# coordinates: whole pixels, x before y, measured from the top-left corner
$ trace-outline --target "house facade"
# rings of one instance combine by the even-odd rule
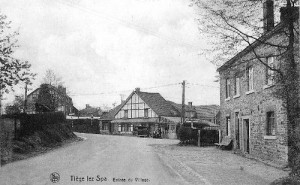
[[[163,135],[169,135],[172,137],[176,137],[176,124],[180,122],[180,112],[160,95],[159,93],[155,93],[143,92],[137,87],[122,104],[119,108],[115,113],[114,118],[111,122],[111,127],[115,129],[113,129],[113,133],[126,134],[133,134],[133,132],[138,126],[142,126],[147,127],[150,133],[152,133],[156,130],[160,130]]]
[[[49,85],[50,94],[54,95],[56,98],[58,102],[57,103],[57,107],[55,108],[55,112],[56,111],[64,112],[65,115],[70,115],[70,114],[74,115],[79,112],[78,111],[73,105],[72,98],[67,95],[66,92],[66,88],[59,86],[60,87],[56,87]],[[33,114],[37,113],[36,108],[36,104],[38,100],[38,97],[40,92],[40,88],[37,88],[29,94],[28,95],[26,99],[27,103],[26,102],[27,106],[25,111],[29,114]]]
[[[282,101],[274,96],[274,92],[276,89],[275,76],[275,72],[262,63],[263,62],[269,66],[274,66],[274,68],[280,68],[280,65],[284,60],[278,56],[278,51],[276,48],[264,43],[270,43],[275,44],[287,42],[287,38],[283,31],[287,27],[282,20],[278,25],[266,31],[259,39],[243,50],[234,57],[228,61],[218,69],[220,76],[220,110],[221,114],[220,118],[221,124],[222,137],[230,137],[234,142],[234,149],[243,153],[248,154],[256,158],[268,161],[282,165],[286,165],[288,161],[287,124],[286,110],[282,105]],[[299,51],[299,38],[295,38],[298,40],[295,45],[297,53]],[[299,33],[299,23],[296,27]],[[298,58],[295,60],[299,61],[299,55],[295,54]],[[273,25],[269,23],[264,23],[264,25]],[[263,19],[266,21],[271,21],[273,20]],[[259,60],[256,56],[260,56]],[[272,10],[264,10],[267,11],[274,11]]]

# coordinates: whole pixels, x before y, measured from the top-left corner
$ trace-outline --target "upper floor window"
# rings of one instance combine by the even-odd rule
[[[253,71],[253,67],[251,66],[246,69],[247,81],[247,91],[252,91],[254,88],[254,82]]]
[[[266,69],[266,85],[273,85],[274,83],[274,70],[270,69],[273,68],[274,68],[274,57],[268,57],[266,63],[267,64]]]
[[[228,77],[226,80],[226,88],[225,86],[226,90],[226,98],[229,98],[230,96],[230,80]]]
[[[128,118],[128,110],[124,110],[124,118]]]
[[[147,108],[145,109],[144,110],[144,117],[149,117],[149,109]]]
[[[234,95],[240,95],[240,78],[237,76],[235,76],[235,82],[234,91]]]
[[[266,128],[266,135],[275,135],[275,115],[273,111],[269,111],[271,112],[267,112]]]

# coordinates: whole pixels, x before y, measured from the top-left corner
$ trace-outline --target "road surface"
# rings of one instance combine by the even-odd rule
[[[177,140],[158,139],[103,135],[83,134],[76,134],[79,136],[85,138],[85,140],[69,144],[62,147],[41,155],[6,165],[0,169],[0,184],[3,185],[46,185],[61,184],[72,185],[78,184],[82,185],[103,184],[140,184],[155,185],[159,184],[163,185],[190,184],[206,185],[223,183],[228,184],[234,184],[236,173],[239,178],[239,182],[245,182],[245,184],[265,184],[269,181],[256,175],[250,174],[245,170],[241,172],[237,170],[233,170],[229,163],[224,165],[218,163],[216,169],[216,159],[202,158],[197,154],[210,156],[210,152],[214,152],[214,150],[209,150],[196,148],[197,151],[191,147],[186,148],[176,146]],[[59,180],[55,183],[51,182],[51,176],[53,181],[57,180],[57,175],[49,176],[54,172],[60,176]],[[222,175],[211,176],[215,172],[219,172]],[[223,155],[221,152],[218,158]],[[223,161],[218,162],[223,163]]]
[[[14,184],[27,185],[37,185],[54,184],[50,179],[50,173],[57,172],[60,176],[60,180],[56,184],[64,184],[68,185],[75,184],[135,184],[182,184],[181,179],[177,178],[176,174],[161,162],[158,157],[153,151],[151,146],[148,145],[150,140],[154,143],[159,142],[177,143],[179,141],[173,140],[163,140],[147,138],[143,138],[119,136],[100,135],[86,134],[77,134],[80,136],[86,138],[84,141],[77,142],[49,152],[45,154],[6,165],[0,169],[0,185],[5,184],[10,185]]]

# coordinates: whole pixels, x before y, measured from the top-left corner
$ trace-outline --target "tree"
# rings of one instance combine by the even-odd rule
[[[36,111],[39,112],[54,112],[57,106],[58,106],[57,97],[56,97],[57,95],[54,90],[53,87],[48,84],[41,84],[39,93],[38,98],[36,102]]]
[[[13,86],[21,82],[28,83],[26,84],[31,84],[31,82],[34,78],[36,74],[30,72],[31,66],[28,61],[22,61],[18,59],[14,58],[13,53],[14,55],[14,51],[18,46],[16,37],[20,34],[17,32],[10,32],[10,26],[11,22],[7,20],[7,17],[1,13],[0,18],[0,46],[1,44],[0,51],[0,110],[1,108],[1,101],[3,92],[8,93],[9,89],[13,90]]]
[[[61,86],[63,85],[62,78],[58,75],[51,69],[47,69],[45,75],[43,79],[43,83],[45,84],[49,84],[56,87]]]
[[[15,96],[15,98],[13,102],[13,104],[9,105],[6,106],[5,109],[6,114],[16,114],[21,113],[24,109],[24,96],[22,95],[19,95]]]
[[[289,165],[292,170],[291,175],[300,175],[300,139],[297,132],[300,128],[299,124],[300,116],[300,105],[299,94],[300,90],[299,67],[297,60],[299,61],[299,26],[295,12],[297,0],[285,0],[284,8],[282,13],[284,13],[282,25],[282,29],[276,30],[278,35],[282,38],[279,42],[271,42],[261,37],[263,31],[263,27],[267,29],[269,25],[263,25],[257,15],[261,15],[262,5],[269,6],[270,0],[247,0],[243,1],[235,0],[213,0],[209,1],[199,0],[192,0],[193,4],[197,5],[201,10],[201,19],[199,19],[199,29],[202,34],[208,34],[211,39],[210,48],[204,51],[212,56],[210,60],[214,61],[217,66],[229,60],[232,56],[236,55],[241,48],[250,47],[253,57],[243,61],[237,65],[254,60],[258,61],[269,69],[275,73],[275,87],[274,96],[281,99],[286,110],[288,129],[288,151]],[[255,43],[261,44],[277,51],[276,57],[281,61],[278,66],[268,64],[263,58],[267,57],[256,48]],[[275,7],[280,6],[275,3]],[[236,67],[233,64],[232,68]]]

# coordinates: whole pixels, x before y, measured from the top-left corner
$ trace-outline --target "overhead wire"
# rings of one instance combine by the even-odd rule
[[[157,32],[141,26],[132,22],[130,22],[126,20],[117,18],[107,14],[101,13],[92,9],[89,9],[85,7],[81,6],[77,4],[64,2],[60,1],[54,1],[56,2],[63,5],[76,9],[92,14],[98,16],[100,16],[105,19],[108,20],[112,21],[117,22],[127,27],[149,34],[158,38],[162,40],[165,40],[172,43],[184,45],[190,48],[197,50],[199,49],[199,46],[189,43],[185,41],[169,37],[168,37],[165,35],[162,36],[162,35]]]

